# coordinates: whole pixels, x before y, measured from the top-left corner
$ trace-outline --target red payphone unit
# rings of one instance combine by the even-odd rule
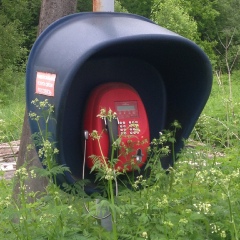
[[[112,144],[118,139],[122,140],[118,141],[117,154],[113,157],[117,159],[115,165],[115,169],[129,171],[133,170],[133,166],[136,165],[140,167],[147,161],[147,149],[149,145],[150,137],[148,120],[145,108],[138,93],[128,84],[116,82],[101,84],[91,92],[84,115],[84,130],[91,134],[95,129],[100,137],[99,141],[90,137],[86,140],[86,164],[90,169],[94,164],[92,159],[90,156],[94,155],[107,162],[111,154]],[[107,112],[111,109],[117,117],[110,119],[97,117],[97,116],[103,108]]]

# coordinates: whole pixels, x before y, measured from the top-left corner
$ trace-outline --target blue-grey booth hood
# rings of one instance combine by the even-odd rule
[[[182,140],[188,138],[210,94],[212,82],[212,72],[211,65],[206,55],[195,43],[168,30],[159,26],[148,19],[136,15],[119,13],[80,13],[67,16],[53,23],[39,36],[32,49],[28,60],[26,82],[27,109],[41,114],[30,102],[37,97],[41,101],[47,98],[55,108],[54,119],[49,128],[52,134],[52,140],[60,151],[57,157],[58,162],[69,167],[72,173],[66,173],[63,181],[74,183],[76,179],[81,179],[82,175],[83,147],[82,138],[83,126],[83,114],[88,96],[92,89],[99,84],[110,82],[119,82],[128,83],[137,90],[145,106],[149,121],[151,139],[159,137],[159,132],[168,128],[174,120],[178,120],[182,127],[176,137],[176,154],[183,146]],[[54,96],[49,96],[36,92],[36,79],[37,73],[54,74]],[[172,155],[162,160],[162,165],[165,169],[174,163]],[[39,132],[36,122],[29,120],[32,133]]]

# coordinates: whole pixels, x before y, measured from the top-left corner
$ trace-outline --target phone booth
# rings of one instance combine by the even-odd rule
[[[52,139],[59,151],[57,158],[58,163],[69,167],[71,171],[57,177],[60,183],[65,182],[71,184],[82,178],[84,155],[100,154],[100,150],[93,141],[88,138],[86,142],[86,152],[84,149],[85,133],[97,130],[102,133],[101,142],[104,157],[109,158],[111,144],[117,136],[121,136],[124,144],[134,143],[132,158],[139,167],[143,168],[147,160],[146,149],[153,138],[158,138],[161,130],[168,129],[174,120],[178,120],[182,127],[177,134],[175,149],[177,154],[183,146],[183,139],[188,138],[210,94],[212,82],[212,71],[210,63],[204,52],[193,42],[166,29],[143,17],[131,14],[117,13],[97,12],[93,13],[80,13],[67,16],[53,23],[39,36],[30,53],[27,68],[26,84],[27,110],[41,114],[30,102],[37,97],[41,101],[47,99],[55,108],[54,117],[56,121],[52,121],[48,129],[52,135]],[[117,118],[111,122],[111,134],[109,130],[109,122],[96,117],[104,107],[107,112],[109,108],[117,113]],[[133,171],[126,159],[127,153],[122,150],[119,154],[119,162],[114,167]],[[170,155],[166,158],[161,160],[162,166],[166,169],[173,164],[173,156]],[[85,167],[86,177],[91,179],[90,170],[93,163],[89,158]],[[30,120],[31,133],[38,132],[38,127],[36,123]],[[139,125],[140,132],[136,129],[135,124]],[[44,129],[44,123],[40,123],[42,128]],[[142,146],[137,145],[142,141]],[[91,187],[86,191],[91,192]]]

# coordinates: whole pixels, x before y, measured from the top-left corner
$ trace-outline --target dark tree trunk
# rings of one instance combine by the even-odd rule
[[[77,0],[42,0],[41,10],[39,20],[38,35],[47,27],[53,22],[62,17],[76,12],[77,6]]]
[[[28,119],[28,113],[26,109],[25,113],[21,139],[20,141],[20,145],[17,163],[15,168],[18,169],[24,165],[26,166],[29,176],[26,181],[29,191],[40,192],[44,192],[47,184],[47,179],[36,177],[38,178],[31,178],[30,171],[31,167],[42,167],[36,152],[35,148],[27,149],[32,143],[31,138],[31,134]],[[42,0],[42,2],[39,20],[38,35],[53,22],[62,17],[76,12],[77,6],[77,0]],[[19,192],[19,187],[17,183],[14,188],[14,197],[15,199]]]

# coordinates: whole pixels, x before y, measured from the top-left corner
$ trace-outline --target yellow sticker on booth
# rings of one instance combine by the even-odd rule
[[[54,96],[54,91],[56,76],[56,74],[44,72],[37,72],[36,81],[36,94],[39,94],[49,96]]]

